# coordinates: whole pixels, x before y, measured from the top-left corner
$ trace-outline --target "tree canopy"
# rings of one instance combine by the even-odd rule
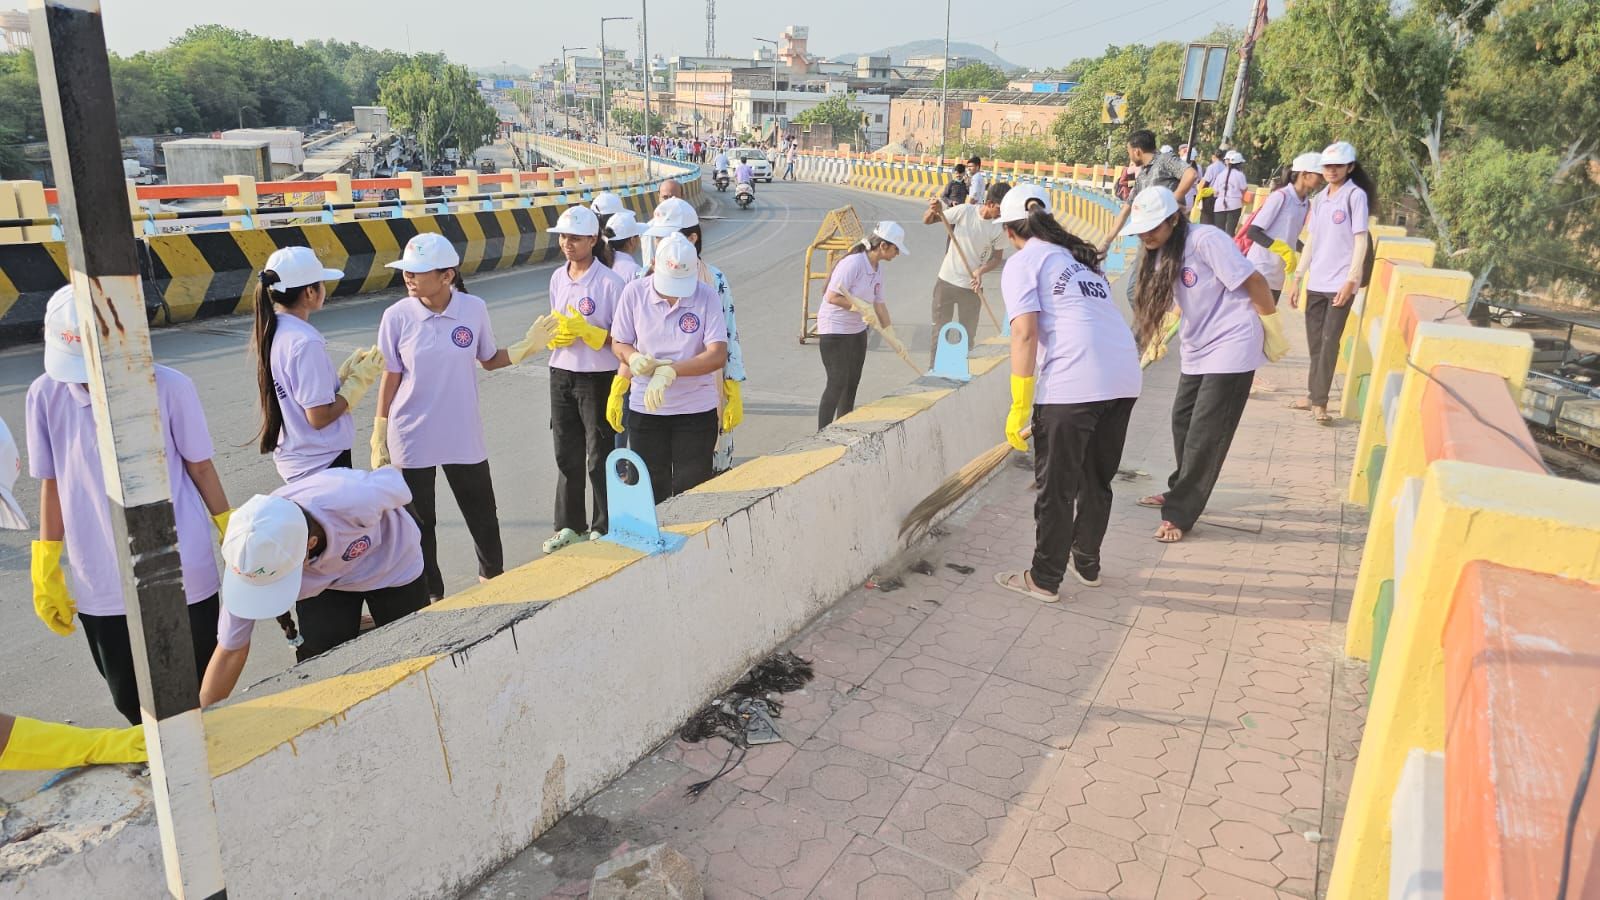
[[[952,89],[999,90],[1006,86],[1008,79],[1005,73],[993,65],[979,61],[974,61],[948,72],[947,88]]]
[[[791,120],[796,124],[820,123],[832,126],[834,140],[840,142],[859,142],[863,136],[863,110],[854,104],[854,94],[835,94],[817,105],[799,113]]]
[[[391,123],[399,130],[413,134],[429,160],[440,158],[448,148],[458,148],[462,159],[493,140],[498,123],[498,116],[477,91],[477,81],[464,66],[448,63],[442,55],[422,54],[387,72],[379,81],[379,102],[387,107]]]

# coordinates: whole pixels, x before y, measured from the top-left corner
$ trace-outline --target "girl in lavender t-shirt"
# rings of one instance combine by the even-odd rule
[[[1183,363],[1172,418],[1177,469],[1169,476],[1167,492],[1140,499],[1139,504],[1162,509],[1162,521],[1154,536],[1165,544],[1181,540],[1205,509],[1247,402],[1255,368],[1288,352],[1275,304],[1266,282],[1223,231],[1210,225],[1190,225],[1167,189],[1153,186],[1136,197],[1124,234],[1138,234],[1145,251],[1134,296],[1134,330],[1140,344],[1155,349],[1163,341],[1164,321],[1177,311]]]

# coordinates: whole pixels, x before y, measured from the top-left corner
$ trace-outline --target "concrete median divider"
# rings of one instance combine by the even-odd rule
[[[902,549],[900,520],[950,473],[1000,442],[1008,391],[1005,347],[990,343],[976,348],[970,383],[924,378],[780,452],[751,461],[658,508],[664,526],[688,538],[677,551],[647,556],[605,541],[582,544],[530,563],[259,684],[205,717],[229,893],[233,897],[330,896],[404,898],[453,896],[521,848],[669,735],[695,710]],[[96,769],[17,804],[13,811],[45,826],[28,842],[0,847],[0,894],[22,898],[162,895],[164,885],[147,785],[123,768]]]

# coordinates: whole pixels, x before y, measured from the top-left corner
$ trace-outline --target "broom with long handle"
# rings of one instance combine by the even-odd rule
[[[1008,442],[1002,442],[965,465],[946,479],[931,493],[914,507],[903,521],[899,531],[901,537],[924,530],[938,513],[959,500],[1003,462],[1013,449]],[[1178,327],[1176,321],[1161,339],[1163,343],[1171,340]],[[1031,426],[1020,432],[1024,442],[1030,438],[1032,430]],[[1141,362],[1141,369],[1146,368],[1155,361]]]
[[[919,377],[924,374],[924,370],[915,364],[904,345],[893,333],[888,331],[874,318],[870,324],[877,331],[896,353]],[[854,304],[872,305],[846,292],[842,291],[840,293]]]

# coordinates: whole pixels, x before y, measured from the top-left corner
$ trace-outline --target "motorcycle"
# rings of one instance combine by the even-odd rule
[[[726,171],[718,170],[714,177],[714,182],[718,192],[725,192],[729,184],[729,177]]]
[[[737,185],[736,189],[735,200],[741,209],[748,209],[754,198],[753,188],[751,184],[747,182],[742,182]]]

